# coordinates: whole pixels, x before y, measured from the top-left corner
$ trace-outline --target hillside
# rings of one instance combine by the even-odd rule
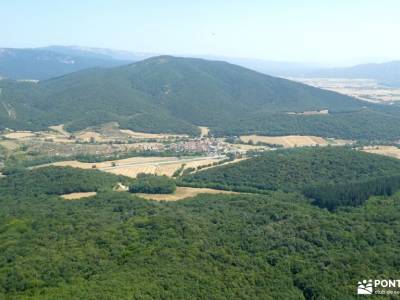
[[[27,173],[0,180],[0,299],[219,299],[354,299],[357,281],[361,278],[379,278],[383,270],[395,278],[400,276],[397,259],[400,254],[399,195],[388,198],[371,198],[362,206],[332,213],[309,204],[300,195],[272,192],[268,195],[204,195],[178,202],[156,202],[140,199],[128,193],[112,192],[99,192],[96,197],[67,202],[58,196],[67,187],[78,190],[83,188],[81,180],[88,172],[92,175],[84,183],[93,188],[106,179],[102,179],[100,172],[75,170],[73,177],[70,170],[57,169],[58,183],[53,176],[48,177],[49,170],[42,169],[32,173]],[[58,186],[50,190],[44,183],[43,179]],[[15,194],[15,186],[21,189]]]
[[[128,61],[116,60],[109,56],[96,54],[92,54],[82,51],[71,51],[68,53],[64,48],[64,51],[58,48],[50,48],[17,49],[13,48],[0,48],[0,77],[13,79],[32,80],[42,80],[67,74],[89,68],[98,67],[112,67],[128,63]]]
[[[30,129],[50,125],[65,123],[70,130],[77,130],[111,121],[118,121],[123,128],[149,132],[168,132],[197,134],[196,124],[210,127],[212,132],[220,135],[253,133],[264,134],[311,134],[334,137],[373,139],[400,139],[400,109],[368,104],[347,96],[323,90],[286,80],[269,76],[223,62],[164,56],[110,69],[91,69],[36,83],[17,83],[9,81],[0,81],[1,95],[0,118],[2,127]],[[331,113],[326,116],[306,116],[287,113],[321,110],[326,109]],[[355,125],[350,131],[349,124]]]
[[[272,151],[261,154],[257,157],[237,163],[205,170],[183,177],[180,184],[198,187],[211,187],[238,191],[261,192],[275,190],[282,190],[288,192],[299,192],[315,200],[315,204],[332,209],[342,205],[359,205],[371,195],[391,194],[400,188],[400,160],[362,152],[345,148],[335,147],[317,148],[310,148]]]

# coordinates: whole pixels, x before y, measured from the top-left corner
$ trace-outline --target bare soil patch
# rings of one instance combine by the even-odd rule
[[[30,138],[35,136],[35,133],[28,131],[15,131],[17,132],[13,132],[5,134],[4,137],[11,139],[17,139],[15,140]]]
[[[91,141],[98,142],[103,142],[107,140],[100,134],[96,132],[92,131],[85,131],[81,133],[79,133],[76,137],[77,139],[86,142],[93,142]]]
[[[98,193],[94,192],[82,192],[80,193],[73,193],[61,195],[61,197],[65,199],[66,200],[75,200],[90,197],[94,196]]]
[[[206,188],[199,188],[181,187],[177,187],[177,189],[175,193],[171,194],[144,194],[142,193],[134,194],[149,200],[163,201],[161,200],[168,201],[174,201],[181,200],[186,198],[190,198],[196,196],[200,194],[238,194],[240,193],[229,191],[218,190]]]
[[[208,127],[200,126],[199,127],[199,128],[201,132],[201,137],[207,136],[209,135],[209,131],[210,131]]]
[[[399,159],[400,159],[400,149],[394,146],[373,146],[369,147],[364,147],[364,149],[362,149],[362,151],[370,153],[378,154],[393,157]]]
[[[53,126],[49,126],[49,128],[59,133],[59,134],[68,136],[69,134],[64,128],[64,124],[60,124],[60,125]]]

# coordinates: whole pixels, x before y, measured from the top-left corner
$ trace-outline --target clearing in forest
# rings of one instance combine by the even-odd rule
[[[399,159],[400,159],[400,150],[398,147],[392,146],[372,146],[368,147],[364,147],[362,150],[362,151],[370,153],[378,154],[393,157]]]
[[[94,192],[80,192],[76,193],[73,193],[61,195],[61,197],[65,199],[66,200],[75,200],[83,198],[91,197],[96,195],[98,193]]]
[[[205,188],[178,187],[177,186],[176,192],[172,194],[148,194],[138,193],[134,195],[136,195],[149,200],[163,201],[173,201],[182,200],[182,199],[194,197],[200,194],[238,194],[237,192],[220,190]]]

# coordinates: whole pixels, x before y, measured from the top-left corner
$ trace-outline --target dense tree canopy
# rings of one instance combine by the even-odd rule
[[[44,167],[31,170],[21,170],[0,180],[0,189],[12,188],[15,193],[27,196],[41,194],[41,193],[59,195],[76,192],[85,192],[105,190],[110,190],[120,182],[128,184],[133,180],[123,176],[119,176],[95,170],[85,170],[68,167]]]
[[[340,147],[329,147],[323,148],[315,147],[298,149],[272,151],[261,154],[257,157],[236,163],[202,171],[183,177],[179,184],[200,187],[208,187],[249,192],[262,192],[266,190],[277,190],[301,192],[316,200],[315,204],[332,209],[340,205],[358,205],[364,201],[371,195],[390,195],[400,187],[400,161],[395,159]]]
[[[159,194],[169,194],[173,193],[176,189],[176,185],[174,180],[166,176],[156,176],[149,174],[142,174],[140,177],[139,174],[137,179],[133,181],[130,185],[129,190],[132,193],[136,193]]]
[[[49,195],[47,190],[14,194],[15,184],[1,178],[0,205],[0,298],[23,299],[354,299],[357,281],[363,278],[400,277],[398,257],[400,252],[398,195],[388,198],[371,198],[362,206],[332,213],[311,205],[302,196],[292,193],[272,192],[268,195],[204,195],[178,202],[156,202],[142,200],[129,193],[105,192],[87,200],[65,201],[55,195]],[[31,173],[14,179],[15,183],[30,176],[32,182],[43,179]]]

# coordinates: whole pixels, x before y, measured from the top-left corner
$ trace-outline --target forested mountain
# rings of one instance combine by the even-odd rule
[[[118,60],[114,59],[110,56],[91,53],[83,51],[68,51],[64,48],[50,47],[48,48],[36,48],[28,49],[6,48],[0,48],[0,77],[25,80],[41,80],[63,75],[89,68],[98,67],[112,67],[125,64],[130,60]]]
[[[299,192],[314,200],[314,204],[331,209],[344,205],[356,206],[362,204],[370,195],[390,195],[400,188],[400,160],[362,152],[346,148],[322,147],[298,149],[272,151],[261,154],[257,157],[237,163],[205,170],[183,177],[180,184],[198,187],[212,187],[222,189],[250,192],[259,192],[275,190],[282,190],[288,192]]]
[[[197,134],[196,124],[210,127],[212,132],[219,135],[230,134],[254,133],[275,135],[280,134],[313,134],[334,137],[377,139],[381,138],[394,139],[400,138],[400,109],[378,105],[369,104],[350,97],[259,73],[237,66],[223,62],[165,56],[161,56],[132,64],[109,69],[91,69],[36,83],[0,81],[1,95],[0,118],[2,127],[33,129],[53,124],[66,123],[69,130],[76,130],[111,121],[119,122],[121,127],[150,132],[169,132]],[[329,110],[330,115],[297,115],[292,113],[318,110]]]
[[[364,278],[380,278],[383,273],[398,279],[400,249],[399,196],[370,198],[363,206],[330,212],[309,204],[301,195],[295,193],[271,192],[267,195],[246,194],[232,195],[202,195],[195,198],[176,202],[157,202],[140,199],[129,193],[99,191],[95,197],[68,202],[57,196],[67,188],[81,191],[84,177],[87,188],[95,189],[101,182],[110,183],[117,177],[91,170],[52,168],[38,170],[0,179],[0,299],[213,299],[217,300],[230,299],[355,299],[357,282]],[[374,295],[375,299],[386,299],[386,296]]]

